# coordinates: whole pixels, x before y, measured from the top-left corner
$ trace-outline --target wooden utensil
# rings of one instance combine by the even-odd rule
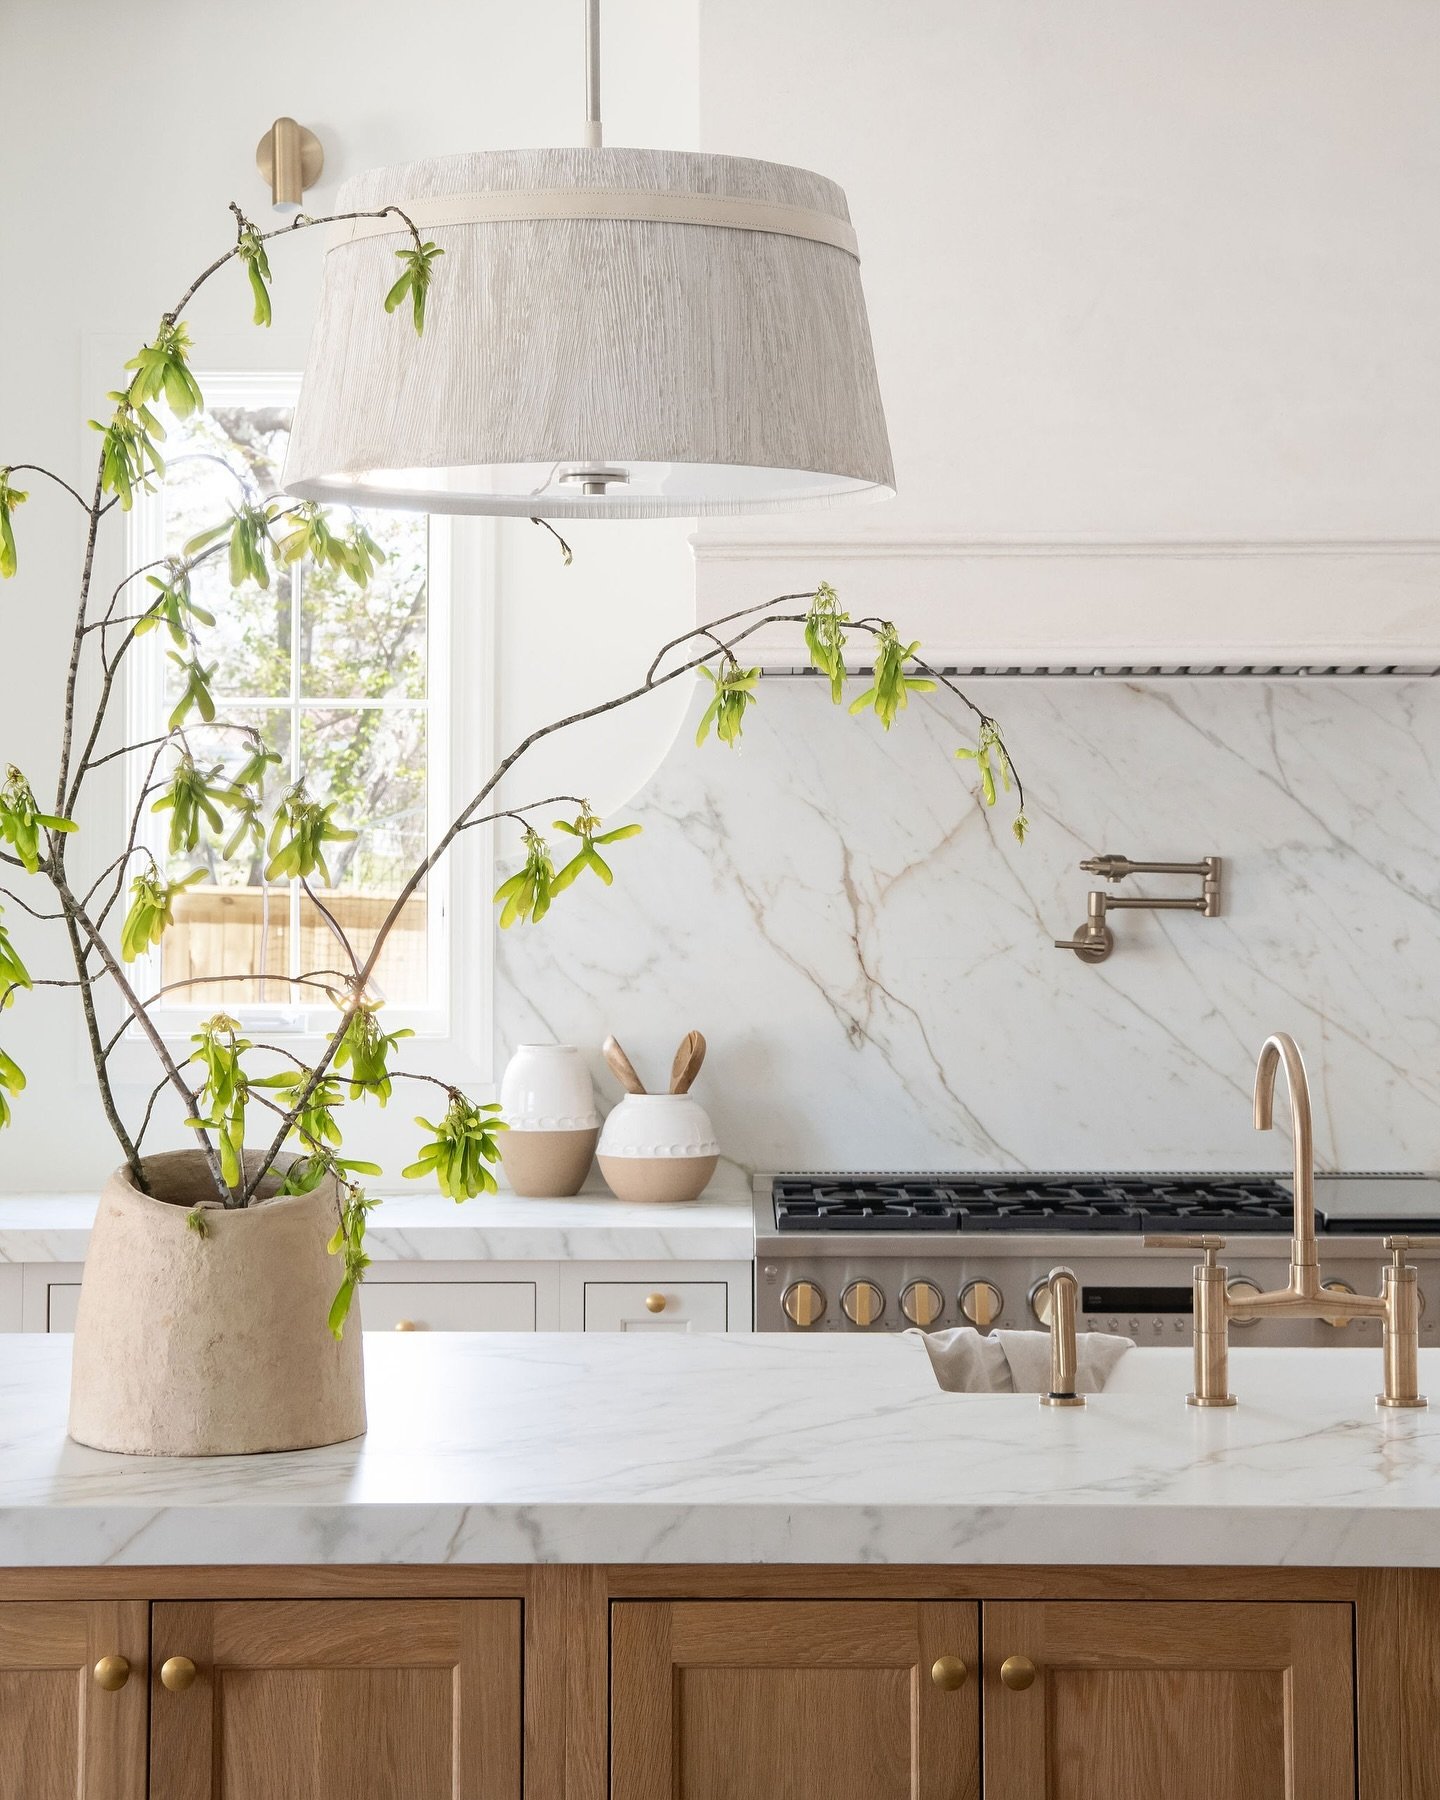
[[[706,1041],[699,1031],[690,1031],[682,1041],[677,1051],[672,1068],[670,1091],[673,1095],[688,1093],[701,1068],[706,1054]]]
[[[602,1054],[607,1064],[626,1092],[637,1095],[644,1095],[647,1091],[628,1056],[612,1034],[606,1038],[602,1046]]]

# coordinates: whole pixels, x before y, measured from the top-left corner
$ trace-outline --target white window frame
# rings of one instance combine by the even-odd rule
[[[494,725],[494,594],[497,550],[493,526],[431,515],[428,561],[427,694],[428,843],[433,845],[493,765]],[[387,1029],[409,1028],[417,1034],[414,1048],[446,1070],[447,1078],[479,1086],[493,1081],[493,940],[487,909],[476,901],[493,887],[492,832],[463,832],[429,877],[427,919],[428,1003],[424,1006],[388,1004],[383,1017]],[[326,1040],[335,1014],[329,1004],[254,1003],[225,1005],[249,1034],[281,1039],[293,1053],[308,1060]],[[165,634],[156,632],[134,644],[126,659],[126,727],[131,743],[153,737],[164,717]],[[210,405],[293,405],[301,379],[295,371],[200,372],[196,375]],[[138,498],[126,522],[126,570],[133,570],[163,555],[163,509],[159,495]],[[168,995],[151,1016],[166,1041],[189,1048],[190,1035],[222,1002],[189,1003]],[[117,1079],[150,1067],[153,1059],[136,1026],[115,1053]],[[163,982],[159,949],[132,965],[136,991],[146,998]],[[162,858],[165,840],[164,818],[145,807],[138,841]],[[129,819],[150,758],[129,757],[125,817]],[[231,701],[255,708],[264,700]]]

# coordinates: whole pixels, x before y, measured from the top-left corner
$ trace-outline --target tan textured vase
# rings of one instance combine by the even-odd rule
[[[329,1182],[308,1195],[266,1199],[243,1210],[220,1208],[198,1150],[147,1158],[151,1195],[139,1192],[126,1169],[113,1174],[102,1193],[85,1265],[76,1321],[69,1430],[75,1441],[104,1450],[143,1455],[227,1455],[314,1447],[360,1436],[366,1424],[358,1295],[341,1342],[327,1328],[328,1309],[340,1278],[339,1262],[325,1248],[337,1222],[337,1195]],[[191,1227],[189,1214],[199,1205],[204,1234]]]

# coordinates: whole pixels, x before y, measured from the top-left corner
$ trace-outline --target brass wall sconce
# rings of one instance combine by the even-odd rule
[[[261,140],[256,151],[257,167],[271,189],[274,210],[281,213],[299,212],[305,190],[315,185],[323,170],[323,150],[317,136],[286,115],[277,119]]]
[[[1114,947],[1114,936],[1107,922],[1107,913],[1119,909],[1139,909],[1192,911],[1208,918],[1220,916],[1221,858],[1213,856],[1194,862],[1133,861],[1125,856],[1106,854],[1080,862],[1079,868],[1116,884],[1132,874],[1165,874],[1199,876],[1202,890],[1198,896],[1122,897],[1108,895],[1102,890],[1092,890],[1088,896],[1086,918],[1070,940],[1054,940],[1055,947],[1073,951],[1081,960],[1096,964],[1108,958]]]

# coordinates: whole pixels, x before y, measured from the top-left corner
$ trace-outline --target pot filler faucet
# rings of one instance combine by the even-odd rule
[[[1087,917],[1069,940],[1054,940],[1055,948],[1072,950],[1082,961],[1093,964],[1107,960],[1116,942],[1106,918],[1120,908],[1194,912],[1210,919],[1221,915],[1221,858],[1212,855],[1195,862],[1135,861],[1125,856],[1107,853],[1080,862],[1080,869],[1116,885],[1133,874],[1191,875],[1201,879],[1201,892],[1197,895],[1165,896],[1109,896],[1102,890],[1090,890],[1087,901]]]
[[[1385,1389],[1376,1399],[1382,1407],[1417,1408],[1428,1404],[1418,1390],[1419,1295],[1416,1269],[1405,1261],[1407,1251],[1440,1247],[1440,1238],[1389,1236],[1383,1242],[1393,1261],[1384,1270],[1380,1297],[1325,1291],[1316,1244],[1312,1117],[1307,1077],[1299,1049],[1288,1033],[1268,1037],[1259,1055],[1254,1086],[1254,1123],[1258,1130],[1272,1129],[1276,1075],[1283,1065],[1289,1092],[1294,1148],[1294,1222],[1288,1287],[1247,1297],[1228,1294],[1228,1270],[1215,1260],[1226,1241],[1218,1236],[1152,1236],[1145,1239],[1146,1247],[1199,1249],[1205,1260],[1194,1268],[1194,1388],[1187,1403],[1202,1407],[1229,1407],[1237,1403],[1228,1389],[1228,1334],[1230,1323],[1278,1317],[1342,1320],[1358,1317],[1381,1319]]]

